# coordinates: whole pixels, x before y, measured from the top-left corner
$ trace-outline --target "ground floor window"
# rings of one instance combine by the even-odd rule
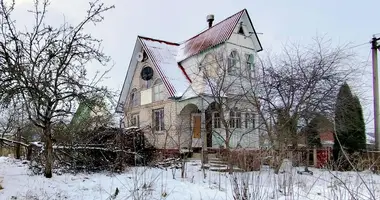
[[[235,111],[231,111],[230,114],[230,128],[241,128],[241,112]]]
[[[245,126],[246,129],[253,128],[255,128],[255,115],[252,113],[245,113],[245,118],[244,122]]]
[[[130,120],[130,126],[134,126],[139,127],[140,126],[139,121],[139,114],[132,114]]]
[[[157,109],[153,110],[153,121],[154,131],[157,132],[163,131],[165,130],[164,121],[164,110],[162,107],[161,109]]]
[[[220,113],[218,112],[214,112],[213,115],[213,128],[221,128],[220,115]]]

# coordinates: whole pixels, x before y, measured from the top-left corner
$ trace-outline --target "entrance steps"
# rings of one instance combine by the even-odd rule
[[[202,167],[211,171],[218,172],[229,172],[228,163],[220,158],[218,158],[217,159],[216,154],[208,154],[208,160],[209,162],[205,165]],[[193,160],[201,160],[202,156],[201,153],[194,153],[192,158],[190,159]],[[245,171],[235,166],[233,168],[233,172],[242,172]]]

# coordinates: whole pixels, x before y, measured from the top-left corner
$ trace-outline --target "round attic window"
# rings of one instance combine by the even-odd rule
[[[146,81],[151,80],[153,77],[153,69],[151,67],[147,66],[146,66],[142,69],[141,74],[141,78]]]

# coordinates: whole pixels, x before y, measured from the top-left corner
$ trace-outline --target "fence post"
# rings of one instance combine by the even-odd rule
[[[317,158],[317,150],[314,146],[313,151],[313,163],[314,167],[318,167],[317,164],[318,163]]]

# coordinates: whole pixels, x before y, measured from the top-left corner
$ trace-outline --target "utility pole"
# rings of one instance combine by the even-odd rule
[[[374,108],[374,120],[375,140],[375,146],[376,150],[380,151],[380,140],[379,119],[379,112],[380,114],[379,105],[379,89],[378,70],[377,51],[380,47],[377,43],[377,42],[380,38],[376,38],[374,34],[371,42],[372,56],[373,77],[373,88]]]

